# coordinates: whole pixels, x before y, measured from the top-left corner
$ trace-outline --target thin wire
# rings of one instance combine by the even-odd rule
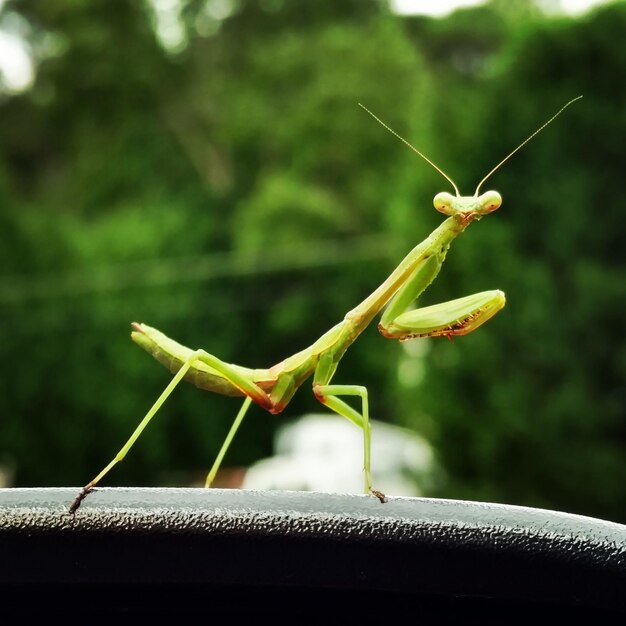
[[[563,107],[539,128],[535,131],[525,140],[498,164],[481,180],[476,189],[474,196],[478,196],[479,190],[483,183],[502,165],[547,126],[569,106],[576,101],[584,97],[581,95],[566,103]]]
[[[392,129],[373,113],[362,104],[358,103],[360,107],[364,109],[368,113],[385,128],[421,157],[442,175],[453,187],[456,193],[457,197],[461,197],[459,191],[452,179],[427,157]]]
[[[344,240],[318,240],[306,245],[292,245],[263,251],[255,250],[244,252],[224,252],[169,259],[138,261],[76,270],[67,272],[49,273],[31,276],[17,275],[0,277],[0,305],[9,304],[18,305],[25,302],[63,297],[75,297],[89,294],[108,293],[138,288],[156,287],[234,277],[255,276],[320,267],[331,267],[354,262],[389,258],[396,244],[394,239],[385,235],[364,235]]]

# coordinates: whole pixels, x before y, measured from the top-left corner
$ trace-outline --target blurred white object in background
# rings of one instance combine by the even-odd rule
[[[250,467],[245,476],[242,487],[248,489],[271,489],[350,493],[363,493],[364,487],[363,458],[363,432],[342,417],[323,414],[308,414],[278,430],[275,443],[276,455],[260,461]],[[419,496],[429,488],[438,472],[432,447],[420,436],[406,429],[372,420],[372,481],[374,488],[390,495]]]
[[[15,468],[15,463],[10,457],[6,456],[7,457],[0,457],[0,488],[9,488],[14,486]]]

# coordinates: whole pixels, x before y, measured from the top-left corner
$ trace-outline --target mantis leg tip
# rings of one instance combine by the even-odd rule
[[[388,501],[384,493],[374,489],[370,489],[371,493],[381,502],[381,504],[387,503]]]
[[[74,515],[87,495],[93,491],[94,487],[90,484],[84,487],[80,490],[78,494],[72,502],[69,508],[70,515]]]

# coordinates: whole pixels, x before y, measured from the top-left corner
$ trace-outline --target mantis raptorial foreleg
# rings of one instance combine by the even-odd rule
[[[445,336],[450,337],[464,335],[474,330],[494,316],[505,304],[505,294],[498,290],[490,290],[438,304],[406,312],[386,322],[380,321],[379,330],[386,338],[397,339],[403,341],[415,338]]]
[[[427,337],[464,335],[474,330],[495,315],[505,304],[504,294],[498,290],[486,291],[425,308],[406,311],[435,278],[440,270],[450,245],[469,225],[501,207],[502,198],[497,191],[489,191],[479,194],[482,184],[507,160],[580,96],[569,102],[493,168],[479,183],[473,196],[461,196],[454,182],[434,163],[375,116],[370,114],[432,166],[453,186],[456,196],[443,191],[434,197],[435,208],[449,217],[423,241],[410,251],[385,281],[368,297],[310,346],[268,369],[251,369],[226,363],[202,350],[193,351],[179,344],[157,330],[141,324],[133,324],[132,339],[176,375],[111,462],[78,495],[70,506],[70,512],[74,513],[86,495],[125,455],[179,382],[185,379],[202,389],[230,396],[245,396],[244,402],[207,478],[207,487],[211,482],[236,432],[252,401],[273,414],[281,412],[304,381],[314,375],[313,389],[316,396],[324,405],[361,428],[364,434],[365,489],[384,501],[384,495],[372,489],[370,452],[371,444],[367,390],[360,385],[335,385],[330,382],[344,353],[382,309],[386,307],[378,328],[385,337],[402,340]],[[360,414],[337,396],[360,396],[362,405]]]

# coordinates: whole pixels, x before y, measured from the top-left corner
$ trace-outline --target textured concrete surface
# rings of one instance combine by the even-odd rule
[[[121,605],[126,612],[151,608],[167,613],[176,603],[199,610],[198,598],[228,599],[230,612],[273,613],[277,602],[297,610],[306,605],[309,618],[327,601],[352,615],[381,612],[387,616],[394,606],[422,607],[429,614],[479,615],[495,609],[531,615],[543,610],[562,616],[588,611],[587,617],[626,613],[626,526],[564,513],[495,504],[418,498],[391,498],[383,505],[375,497],[292,492],[185,489],[99,489],[87,496],[74,516],[67,511],[79,489],[0,489],[0,602],[17,610],[33,596],[57,604],[107,592],[109,610]]]

